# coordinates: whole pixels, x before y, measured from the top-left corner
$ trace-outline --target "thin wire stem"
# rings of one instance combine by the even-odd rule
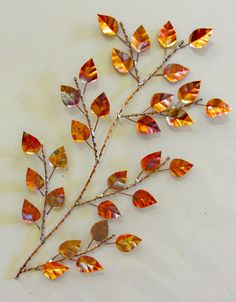
[[[48,181],[50,181],[56,169],[56,167],[53,167],[53,169],[49,177],[48,176]]]
[[[100,118],[98,117],[97,116],[96,122],[94,128],[94,133],[96,131]]]

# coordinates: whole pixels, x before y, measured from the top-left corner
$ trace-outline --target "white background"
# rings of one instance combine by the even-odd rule
[[[92,163],[92,154],[86,145],[79,145],[73,142],[70,135],[70,119],[79,119],[78,113],[66,109],[61,102],[59,88],[61,84],[72,84],[72,80],[86,60],[93,57],[99,71],[99,81],[89,88],[87,100],[88,104],[99,94],[105,90],[110,100],[113,115],[135,85],[133,79],[128,76],[122,77],[113,70],[110,57],[112,46],[125,50],[118,39],[106,39],[99,31],[96,13],[112,15],[125,23],[128,33],[132,34],[140,24],[144,25],[152,40],[152,49],[141,57],[140,69],[144,77],[163,59],[163,53],[156,40],[157,31],[170,18],[177,31],[179,39],[186,39],[192,30],[198,27],[215,27],[215,32],[208,46],[201,50],[183,49],[171,61],[187,66],[192,71],[180,85],[170,85],[163,79],[154,79],[136,98],[126,112],[137,112],[146,108],[153,93],[162,91],[176,94],[178,87],[185,82],[202,79],[201,96],[206,101],[214,97],[219,97],[227,101],[235,108],[235,55],[236,51],[235,32],[235,1],[191,0],[149,0],[111,1],[52,0],[32,1],[1,0],[0,42],[1,90],[1,139],[0,144],[1,172],[1,217],[1,302],[16,301],[55,301],[59,302],[72,301],[92,302],[97,301],[202,302],[223,302],[236,301],[236,239],[235,149],[236,143],[235,110],[229,115],[216,120],[209,120],[201,107],[192,108],[188,111],[196,123],[192,127],[181,129],[170,129],[162,118],[158,122],[162,131],[160,135],[144,138],[137,135],[134,125],[125,121],[116,129],[97,175],[86,196],[93,196],[105,187],[106,177],[117,170],[128,169],[131,182],[139,172],[139,161],[144,155],[159,150],[163,150],[163,157],[167,156],[184,158],[194,164],[192,171],[184,179],[176,180],[166,172],[154,177],[139,187],[148,190],[159,200],[157,206],[141,211],[134,209],[129,199],[123,196],[113,198],[123,215],[121,219],[110,223],[111,233],[133,233],[143,238],[143,243],[131,254],[122,254],[112,246],[104,247],[91,254],[101,262],[105,269],[102,273],[84,276],[73,267],[61,278],[55,281],[48,280],[39,272],[25,274],[17,281],[13,278],[16,271],[35,246],[38,239],[37,229],[22,222],[21,217],[22,201],[26,197],[41,208],[42,202],[39,195],[28,192],[24,184],[25,171],[28,166],[42,173],[42,167],[35,157],[24,155],[21,149],[21,135],[24,130],[38,137],[44,144],[48,155],[59,146],[65,145],[69,160],[68,171],[57,172],[51,184],[51,189],[63,185],[66,191],[67,202],[64,210],[54,211],[48,221],[48,229],[55,224],[79,192],[82,187]],[[80,239],[88,242],[90,226],[98,219],[95,208],[87,206],[74,212],[61,229],[41,251],[31,264],[41,263],[56,253],[57,246],[65,239]],[[101,123],[97,134],[100,144],[111,119],[111,115]]]

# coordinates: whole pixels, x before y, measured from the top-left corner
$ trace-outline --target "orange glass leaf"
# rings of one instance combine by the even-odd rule
[[[151,106],[155,111],[159,113],[164,111],[168,109],[173,99],[173,95],[172,94],[162,93],[157,93],[153,95],[151,101]]]
[[[64,146],[62,146],[57,149],[50,155],[49,160],[50,164],[55,168],[65,168],[67,165],[67,158]]]
[[[28,223],[32,223],[38,220],[41,216],[40,211],[31,203],[29,201],[25,199],[23,204],[22,211],[22,217],[24,221]]]
[[[136,236],[131,234],[121,234],[123,235],[119,235],[116,240],[116,246],[120,251],[125,252],[129,252],[135,248],[142,240]]]
[[[144,134],[152,134],[156,133],[161,132],[161,131],[156,122],[152,117],[148,116],[144,116],[140,118],[139,118],[136,124],[136,128],[139,133]]]
[[[77,268],[78,268],[80,272],[85,273],[97,272],[98,271],[103,270],[103,268],[99,262],[94,258],[89,256],[84,255],[84,256],[79,257],[77,260]]]
[[[76,89],[72,87],[63,85],[61,87],[61,97],[63,102],[65,106],[69,107],[73,107],[79,104],[81,97],[80,92]]]
[[[98,207],[98,215],[102,218],[110,219],[114,219],[120,217],[121,215],[118,209],[114,203],[108,200],[101,202]]]
[[[22,149],[25,153],[29,154],[33,154],[38,153],[41,147],[41,144],[37,138],[28,133],[24,132],[23,131],[22,142]]]
[[[164,72],[164,76],[168,81],[173,83],[181,80],[188,74],[189,70],[189,69],[181,65],[177,64],[169,64],[165,67]]]
[[[100,221],[99,221],[93,225],[90,231],[91,235],[93,240],[100,242],[107,238],[108,236],[109,230],[108,225],[108,221],[106,220],[102,220]]]
[[[47,202],[50,207],[62,207],[64,205],[65,197],[64,188],[62,187],[55,189],[49,193],[47,195]]]
[[[107,97],[105,93],[103,92],[95,99],[91,105],[90,110],[91,108],[92,113],[96,116],[100,118],[104,117],[109,114],[110,110],[110,105]]]
[[[194,82],[190,82],[183,85],[179,88],[178,93],[179,100],[180,100],[185,104],[189,104],[193,103],[196,99],[198,95],[200,89],[201,83],[201,81],[192,81]]]
[[[119,171],[114,173],[108,177],[107,182],[109,188],[116,190],[121,190],[124,186],[127,180],[127,170],[123,170],[125,171]]]
[[[150,48],[150,39],[144,27],[141,24],[141,26],[137,28],[133,35],[131,39],[131,44],[135,51],[139,53],[144,51],[149,48]]]
[[[186,111],[185,112],[182,108],[178,108],[174,107],[172,109],[168,110],[168,116],[166,116],[166,118],[168,125],[174,127],[178,127],[189,126],[193,124],[193,122],[189,115],[188,115]]]
[[[118,31],[118,23],[116,19],[110,16],[104,15],[102,15],[98,14],[98,21],[101,29],[103,33],[104,34],[108,36],[115,36]]]
[[[214,30],[211,28],[199,28],[195,30],[194,30],[189,37],[189,43],[191,47],[196,48],[203,48],[208,42]]]
[[[97,80],[97,71],[96,67],[92,58],[89,60],[81,67],[79,75],[80,80],[84,82],[85,83],[89,83]]]
[[[58,249],[59,252],[64,258],[71,259],[78,255],[79,249],[80,251],[81,241],[79,240],[67,240],[60,245]]]
[[[56,279],[65,273],[69,268],[60,263],[51,261],[43,265],[43,268],[42,268],[44,276],[49,279]]]
[[[170,172],[173,176],[177,177],[181,177],[187,173],[193,166],[194,165],[182,159],[173,159],[170,164],[169,167]]]
[[[161,151],[157,151],[159,152],[155,152],[148,155],[143,158],[140,163],[141,163],[142,170],[147,172],[150,173],[154,172],[160,167],[161,155]]]
[[[113,47],[112,54],[112,63],[114,67],[118,72],[126,74],[127,73],[132,69],[134,63],[133,62],[133,61],[129,55],[117,49],[114,49]]]
[[[86,141],[90,136],[90,131],[88,127],[84,124],[78,121],[72,120],[71,129],[71,133],[73,140],[80,143]]]
[[[133,205],[138,208],[144,208],[152,205],[156,203],[158,203],[157,202],[152,195],[148,192],[144,190],[138,190],[133,194],[132,199]]]
[[[206,105],[206,114],[210,117],[212,118],[223,115],[223,114],[227,114],[228,112],[232,111],[232,108],[226,103],[223,100],[216,98],[209,100]]]
[[[29,168],[28,169],[26,175],[26,184],[29,190],[36,191],[41,189],[44,185],[44,181],[42,177],[35,171]]]
[[[158,40],[162,47],[164,48],[168,48],[174,46],[177,41],[177,37],[176,32],[170,21],[168,21],[161,29],[158,36]]]

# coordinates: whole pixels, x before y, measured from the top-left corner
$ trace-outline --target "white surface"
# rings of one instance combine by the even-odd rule
[[[1,116],[0,120],[1,132],[0,152],[1,160],[1,219],[1,302],[21,301],[94,302],[104,301],[193,302],[223,302],[236,301],[236,254],[235,149],[236,143],[235,110],[228,116],[214,121],[206,118],[201,108],[194,108],[188,111],[196,122],[192,128],[170,130],[162,119],[159,123],[162,130],[161,136],[145,139],[136,134],[134,126],[125,121],[118,127],[108,148],[102,165],[87,196],[92,196],[104,187],[106,176],[117,170],[128,168],[131,181],[139,171],[139,160],[146,154],[161,149],[164,156],[181,157],[194,163],[194,170],[182,180],[176,180],[165,172],[139,187],[148,189],[160,201],[157,206],[140,212],[133,208],[127,198],[121,197],[114,198],[123,214],[122,219],[111,223],[111,233],[131,232],[143,238],[143,244],[132,254],[124,255],[111,246],[99,249],[93,254],[105,267],[104,272],[94,275],[85,276],[73,269],[55,282],[48,281],[39,273],[25,274],[17,282],[13,277],[17,269],[35,245],[37,240],[37,230],[21,222],[21,212],[22,200],[26,197],[41,206],[40,196],[27,192],[24,182],[25,169],[29,166],[40,171],[41,167],[37,160],[22,153],[20,143],[23,130],[32,133],[44,143],[48,154],[61,145],[65,145],[69,158],[69,170],[56,174],[51,187],[64,185],[67,193],[67,205],[71,203],[82,187],[91,165],[92,156],[86,147],[73,143],[70,136],[70,119],[79,118],[60,103],[59,84],[72,84],[73,77],[88,58],[94,57],[99,73],[99,81],[88,90],[88,103],[104,89],[111,101],[113,114],[135,84],[129,77],[122,77],[115,72],[110,63],[110,52],[112,47],[123,48],[118,40],[110,40],[101,35],[97,23],[96,13],[111,15],[124,22],[130,35],[142,22],[152,39],[152,49],[149,55],[144,55],[140,67],[144,76],[162,60],[162,53],[155,39],[159,29],[169,18],[176,28],[179,38],[187,38],[190,32],[197,27],[214,26],[215,32],[210,43],[205,49],[196,51],[186,49],[178,53],[171,61],[180,63],[190,68],[191,72],[184,82],[201,79],[202,85],[200,96],[207,100],[213,97],[223,98],[235,108],[235,1],[192,0],[176,1],[171,0],[89,1],[70,0],[56,1],[6,1],[0,0],[1,20]],[[55,254],[57,245],[65,239],[72,238],[87,239],[90,226],[97,218],[94,208],[87,207],[76,211],[63,227],[32,262],[36,264]],[[147,105],[152,94],[159,91],[176,92],[179,85],[170,86],[162,79],[153,80],[139,95],[126,112],[137,112]],[[110,121],[109,117],[98,130],[101,140]],[[64,211],[58,211],[49,223],[53,225]]]

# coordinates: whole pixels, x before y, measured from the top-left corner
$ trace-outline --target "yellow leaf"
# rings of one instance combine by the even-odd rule
[[[60,245],[58,249],[59,253],[65,258],[70,259],[74,258],[77,254],[78,256],[79,249],[80,251],[81,241],[79,240],[67,240]]]
[[[29,190],[36,191],[41,189],[44,185],[44,181],[42,177],[35,171],[29,168],[28,169],[26,175],[26,184]]]
[[[212,118],[226,114],[231,111],[232,111],[232,108],[226,103],[223,100],[216,98],[209,100],[206,105],[206,114],[210,117]]]
[[[151,100],[151,104],[150,104],[153,109],[158,113],[163,112],[168,109],[169,106],[173,99],[173,95],[172,94],[162,93],[157,93],[153,95]]]
[[[191,34],[189,38],[189,43],[191,47],[196,48],[203,48],[208,42],[214,30],[211,28],[199,28],[195,30],[194,30]]]
[[[178,127],[189,126],[193,124],[193,122],[189,115],[188,115],[186,111],[185,111],[181,108],[174,107],[169,110],[168,111],[168,116],[166,116],[166,118],[168,125],[174,127]]]
[[[121,234],[123,235],[119,235],[116,240],[116,246],[120,251],[125,252],[129,252],[135,248],[142,240],[136,236],[131,234]]]
[[[105,93],[103,92],[93,101],[90,108],[93,114],[98,117],[101,118],[102,118],[109,114],[110,110],[110,106],[109,102]]]
[[[137,29],[134,33],[131,39],[131,44],[135,51],[139,53],[144,51],[149,48],[150,48],[150,39],[144,27],[141,24],[141,26],[137,28]]]
[[[162,47],[165,48],[169,48],[173,46],[177,41],[177,37],[176,32],[170,21],[168,21],[161,29],[158,36],[158,40]]]
[[[50,155],[49,160],[50,164],[55,168],[65,168],[67,165],[67,158],[64,146],[62,146],[57,149]]]
[[[85,273],[89,273],[98,271],[103,270],[103,268],[99,262],[94,258],[89,256],[83,255],[85,256],[80,256],[77,260],[77,268],[78,268],[80,272]]]
[[[118,72],[126,74],[132,69],[134,63],[133,62],[133,61],[129,55],[117,49],[113,48],[112,53],[112,62],[114,67]]]
[[[173,159],[170,164],[169,167],[170,172],[173,176],[177,177],[181,177],[185,175],[193,166],[193,164],[189,163],[189,162],[182,159]]]
[[[65,197],[64,188],[62,187],[55,189],[49,193],[47,195],[47,203],[52,207],[62,207],[64,205]]]
[[[88,127],[84,124],[78,121],[72,120],[71,129],[71,133],[73,140],[80,143],[86,141],[90,136],[90,131]]]
[[[185,104],[189,104],[193,103],[196,99],[198,95],[200,89],[201,83],[201,81],[192,81],[194,82],[190,82],[183,85],[179,88],[178,93],[179,100],[181,100],[181,102]]]
[[[87,84],[88,83],[92,82],[97,80],[97,71],[96,67],[92,58],[91,58],[81,67],[79,75],[80,80]]]
[[[152,134],[156,133],[161,132],[161,131],[155,120],[152,117],[148,116],[143,116],[137,120],[136,127],[137,131],[142,134]]]
[[[43,273],[45,277],[52,280],[57,278],[64,274],[69,268],[65,266],[62,264],[55,262],[49,262],[43,265]]]
[[[101,29],[103,33],[104,34],[108,36],[115,36],[118,31],[118,23],[116,19],[110,16],[104,15],[102,15],[98,14],[98,21]]]
[[[189,70],[189,69],[181,65],[177,64],[169,64],[165,67],[164,72],[164,76],[168,81],[173,83],[177,82],[181,80],[188,74]]]

